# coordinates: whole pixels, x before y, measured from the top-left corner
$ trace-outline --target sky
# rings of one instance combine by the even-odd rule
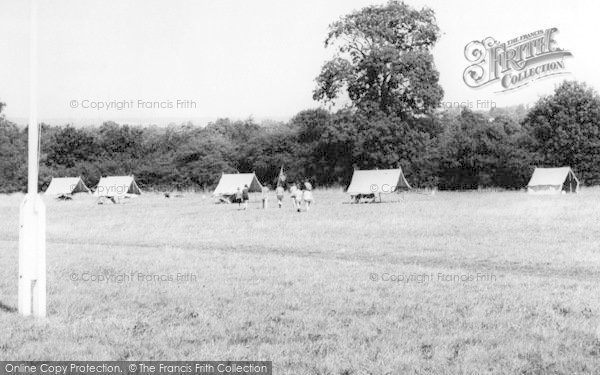
[[[38,26],[38,114],[40,120],[52,123],[89,123],[111,120],[134,123],[162,123],[172,121],[199,121],[221,117],[286,120],[302,110],[320,106],[311,97],[321,65],[335,52],[323,47],[329,24],[348,13],[366,6],[386,2],[373,0],[290,1],[284,0],[206,0],[39,0]],[[407,0],[408,4],[418,8],[428,6],[434,10],[442,35],[433,50],[436,67],[440,73],[440,83],[445,92],[444,102],[470,103],[475,109],[484,109],[485,104],[500,106],[534,103],[539,97],[550,94],[563,79],[576,79],[600,91],[600,49],[595,46],[600,8],[599,1],[489,1]],[[498,84],[474,90],[463,82],[463,72],[469,64],[464,55],[466,43],[491,37],[503,42],[537,30],[557,27],[556,44],[574,55],[564,61],[569,74],[539,80],[521,89],[498,93]],[[29,80],[30,2],[21,0],[0,0],[0,102],[6,102],[5,116],[18,122],[27,120],[29,108]]]

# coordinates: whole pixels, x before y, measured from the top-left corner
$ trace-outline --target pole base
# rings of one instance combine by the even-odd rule
[[[46,317],[46,212],[44,202],[39,194],[27,194],[21,205],[20,210],[19,253],[18,311],[24,316]]]

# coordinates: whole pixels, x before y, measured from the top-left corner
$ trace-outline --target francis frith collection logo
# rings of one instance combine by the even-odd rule
[[[480,41],[473,41],[466,45],[464,52],[466,59],[472,64],[467,67],[463,74],[463,80],[469,87],[476,88],[482,87],[490,84],[497,83],[501,86],[499,92],[512,90],[523,87],[538,79],[560,74],[567,74],[564,59],[573,55],[569,51],[559,48],[555,39],[558,28],[551,28],[544,30],[539,30],[523,35],[502,43],[490,36]]]

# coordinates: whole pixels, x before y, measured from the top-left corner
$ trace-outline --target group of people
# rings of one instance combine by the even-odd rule
[[[309,181],[305,181],[303,184],[297,185],[294,183],[290,184],[289,191],[294,208],[297,212],[301,212],[302,206],[304,203],[306,211],[309,211],[310,206],[313,201],[312,191],[313,187]],[[248,209],[249,193],[249,188],[247,184],[242,188],[238,187],[234,196],[233,197],[233,203],[237,203],[244,210]],[[275,191],[278,202],[278,207],[282,208],[284,198],[285,190],[284,186],[282,184],[278,184]]]
[[[310,206],[313,201],[312,188],[310,181],[306,181],[298,187],[295,183],[291,183],[289,190],[292,201],[294,208],[297,212],[301,212],[302,203],[304,203],[306,211],[309,211]],[[276,189],[276,194],[278,202],[278,207],[281,208],[283,203],[285,190],[283,186],[279,184]]]

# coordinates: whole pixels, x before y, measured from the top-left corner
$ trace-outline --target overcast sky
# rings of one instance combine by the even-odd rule
[[[301,110],[319,106],[311,99],[314,82],[322,64],[332,54],[323,45],[328,25],[343,15],[367,5],[385,3],[371,0],[297,1],[267,0],[206,1],[178,0],[39,0],[39,115],[40,119],[101,120],[138,119],[149,122],[175,118],[186,119],[225,117],[287,119]],[[583,81],[600,90],[599,49],[595,42],[599,28],[600,1],[582,1],[416,1],[411,0],[407,3],[420,8],[425,5],[434,9],[443,35],[433,51],[446,101],[494,101],[498,106],[533,103],[539,96],[551,93],[556,84],[565,78]],[[566,60],[566,67],[572,74],[538,81],[522,89],[505,93],[495,93],[499,86],[471,90],[462,80],[463,70],[469,65],[464,56],[464,48],[467,43],[490,36],[505,41],[533,31],[551,27],[560,29],[556,37],[557,45],[572,52],[574,56]],[[29,53],[29,2],[21,0],[0,0],[0,101],[7,103],[6,114],[8,118],[26,118],[28,113]],[[81,108],[83,101],[135,101],[133,108],[121,110],[100,110]],[[138,107],[138,100],[172,102],[187,100],[195,102],[195,108],[185,109],[170,108],[153,110]],[[75,99],[78,108],[71,108]]]

